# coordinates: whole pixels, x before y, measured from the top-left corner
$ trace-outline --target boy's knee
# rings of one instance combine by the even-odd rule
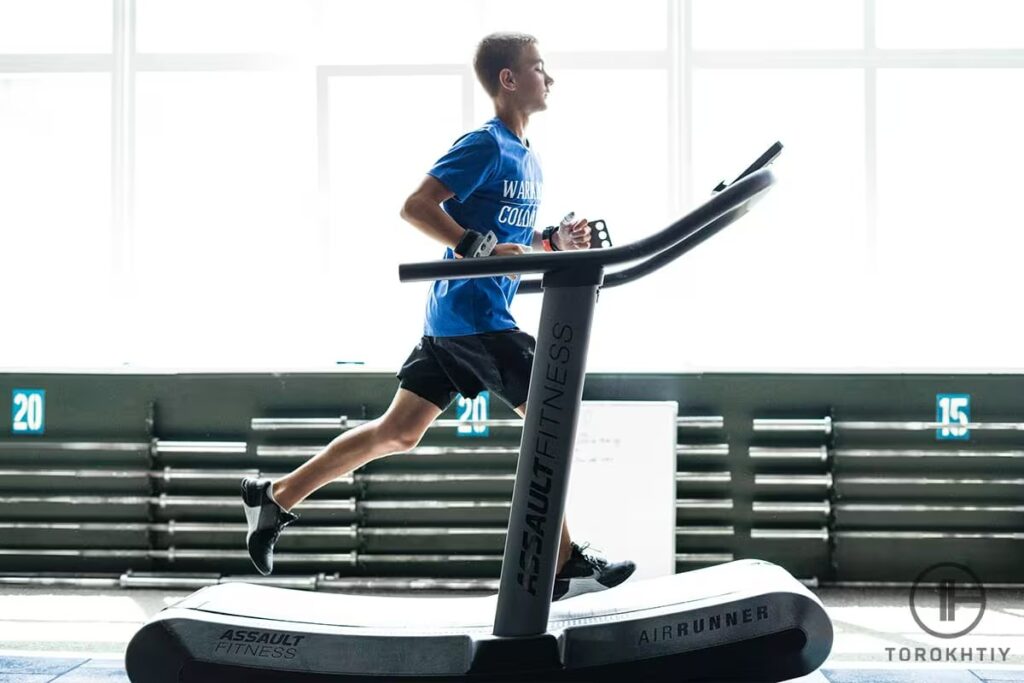
[[[388,443],[390,452],[404,452],[415,448],[421,440],[424,431],[404,425],[398,425],[385,421],[378,427],[382,439]]]
[[[398,434],[395,440],[396,450],[402,452],[411,450],[417,446],[421,440],[423,435],[422,432],[405,431]]]

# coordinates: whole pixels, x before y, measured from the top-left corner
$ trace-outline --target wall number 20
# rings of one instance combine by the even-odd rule
[[[40,390],[21,390],[15,389],[12,396],[12,431],[17,434],[41,434],[44,429],[44,392]]]
[[[457,400],[458,425],[457,435],[461,437],[486,437],[489,433],[489,426],[483,422],[489,418],[489,392],[484,391],[471,400],[460,395]]]

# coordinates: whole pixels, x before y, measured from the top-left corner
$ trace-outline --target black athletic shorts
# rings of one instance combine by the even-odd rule
[[[526,402],[536,341],[533,337],[517,328],[495,332],[453,337],[423,337],[403,365],[398,375],[401,387],[418,395],[445,410],[458,393],[467,398],[476,397],[482,390],[489,390],[513,409]]]

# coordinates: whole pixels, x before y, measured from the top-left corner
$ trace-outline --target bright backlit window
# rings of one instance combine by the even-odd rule
[[[0,366],[64,366],[92,356],[104,363],[115,361],[120,344],[110,334],[114,269],[111,228],[110,77],[100,74],[0,74],[0,273],[3,277],[5,334],[0,335]]]
[[[0,54],[51,53],[109,53],[112,49],[112,0],[0,0]]]
[[[427,285],[398,282],[398,263],[439,258],[444,248],[400,220],[401,203],[458,136],[492,116],[492,106],[469,68],[474,48],[487,31],[508,30],[535,34],[555,82],[546,112],[535,114],[526,133],[542,160],[546,185],[537,227],[555,223],[567,212],[607,221],[619,245],[658,230],[697,204],[777,139],[786,147],[775,169],[779,184],[749,216],[675,264],[636,284],[602,293],[588,368],[593,371],[1020,369],[1014,322],[1017,261],[1024,239],[1015,202],[1024,116],[1024,9],[1018,0],[670,0],[627,4],[616,0],[523,0],[512,5],[494,0],[0,0],[0,268],[14,297],[11,321],[35,334],[0,339],[0,365],[7,367],[137,366],[250,368],[329,367],[337,361],[359,361],[379,370],[395,370],[420,334]],[[535,330],[541,298],[519,296],[513,309],[523,329]],[[70,322],[89,332],[66,342]]]

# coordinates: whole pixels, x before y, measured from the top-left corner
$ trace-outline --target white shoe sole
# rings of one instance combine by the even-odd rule
[[[595,578],[587,578],[585,579],[570,580],[569,590],[558,600],[563,600],[583,594],[593,592],[607,590],[607,587],[602,584]]]

